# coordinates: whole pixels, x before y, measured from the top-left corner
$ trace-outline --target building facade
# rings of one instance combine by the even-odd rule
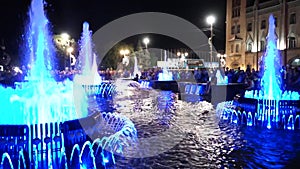
[[[281,65],[300,66],[300,0],[227,0],[226,32],[226,53],[227,57],[226,62],[226,66],[232,68],[236,68],[240,67],[244,70],[248,65],[253,68],[258,69],[263,55],[266,48],[268,29],[268,21],[271,14],[274,16],[275,20],[277,40],[277,47],[281,52]]]

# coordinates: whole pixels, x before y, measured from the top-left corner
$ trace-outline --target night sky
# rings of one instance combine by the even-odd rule
[[[90,23],[90,29],[94,32],[106,24],[114,20],[127,15],[140,12],[162,12],[172,14],[183,18],[194,24],[202,30],[206,30],[205,34],[210,35],[208,30],[209,26],[206,22],[206,17],[210,14],[214,14],[217,20],[214,26],[214,34],[215,32],[214,44],[217,50],[224,50],[225,34],[225,18],[226,0],[211,0],[207,1],[197,0],[175,1],[169,0],[122,0],[111,0],[107,1],[99,0],[46,0],[47,4],[46,11],[49,20],[52,26],[52,32],[55,34],[59,34],[63,32],[67,32],[76,40],[79,40],[82,28],[82,24],[85,20]],[[2,0],[0,7],[0,20],[1,24],[0,31],[0,38],[4,40],[8,52],[13,53],[17,52],[16,47],[22,47],[22,36],[27,19],[27,13],[31,0]]]

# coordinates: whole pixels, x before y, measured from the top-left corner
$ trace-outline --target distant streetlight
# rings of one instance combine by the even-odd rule
[[[72,53],[74,50],[74,48],[73,47],[69,47],[68,49],[67,47],[67,51],[68,53]]]
[[[208,16],[206,20],[209,25],[210,23],[210,30],[211,34],[209,39],[210,51],[210,65],[212,69],[213,52],[212,50],[213,46],[213,24],[214,24],[216,19],[215,18],[214,16]]]
[[[151,40],[147,37],[146,36],[143,40],[143,42],[145,45],[145,46],[147,50],[147,46],[150,41]]]
[[[74,50],[74,48],[73,47],[69,47],[68,46],[67,51],[69,55],[69,60],[70,70],[72,66],[72,53]]]
[[[123,50],[125,49],[121,49],[120,52],[120,54],[124,56],[124,57],[130,53],[131,52],[127,49]]]
[[[177,56],[184,56],[184,57],[188,56],[188,52],[177,52]]]
[[[186,57],[188,56],[188,52],[177,52],[177,56],[182,58],[180,58],[181,67],[182,67],[186,66],[184,64],[186,61]]]
[[[220,68],[221,67],[225,67],[226,65],[226,60],[224,59],[228,56],[226,54],[222,54],[218,53],[217,56],[219,59]]]
[[[123,56],[122,63],[126,65],[127,67],[129,63],[129,59],[127,55],[131,52],[127,49],[121,49],[120,52],[121,55]]]
[[[63,40],[69,40],[70,36],[68,33],[62,33],[61,36]]]
[[[59,38],[57,38],[56,42],[61,50],[70,58],[69,60],[70,64],[70,68],[71,66],[71,54],[74,50],[74,48],[72,46],[74,41],[69,34],[64,32],[59,35]],[[66,69],[67,63],[67,59],[64,59],[64,65]]]

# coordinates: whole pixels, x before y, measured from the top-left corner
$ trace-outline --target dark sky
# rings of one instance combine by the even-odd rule
[[[215,39],[215,46],[218,51],[224,49],[225,29],[225,18],[226,0],[187,0],[183,1],[163,0],[83,0],[46,0],[47,4],[46,10],[48,18],[52,25],[52,33],[57,34],[67,32],[78,41],[82,28],[82,24],[85,20],[90,23],[90,27],[92,31],[96,31],[104,25],[114,20],[127,15],[140,12],[162,12],[172,14],[184,18],[203,30],[210,27],[206,22],[206,16],[213,13],[217,18],[216,23],[214,26],[214,31],[216,35]],[[26,25],[27,13],[31,0],[2,0],[0,3],[0,20],[1,24],[0,31],[0,38],[5,40],[5,44],[9,50],[15,46],[21,46],[22,39],[21,36],[24,31],[24,26]]]

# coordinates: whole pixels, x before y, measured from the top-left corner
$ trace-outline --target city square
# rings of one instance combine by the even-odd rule
[[[13,1],[3,2],[0,9],[2,26],[0,30],[1,46],[0,57],[0,154],[1,158],[0,167],[4,169],[37,168],[70,168],[74,169],[119,168],[300,168],[300,50],[298,23],[300,0],[214,0],[207,2],[194,0],[178,3],[167,1],[138,2],[133,0],[104,2],[99,1],[85,2],[39,0]]]

